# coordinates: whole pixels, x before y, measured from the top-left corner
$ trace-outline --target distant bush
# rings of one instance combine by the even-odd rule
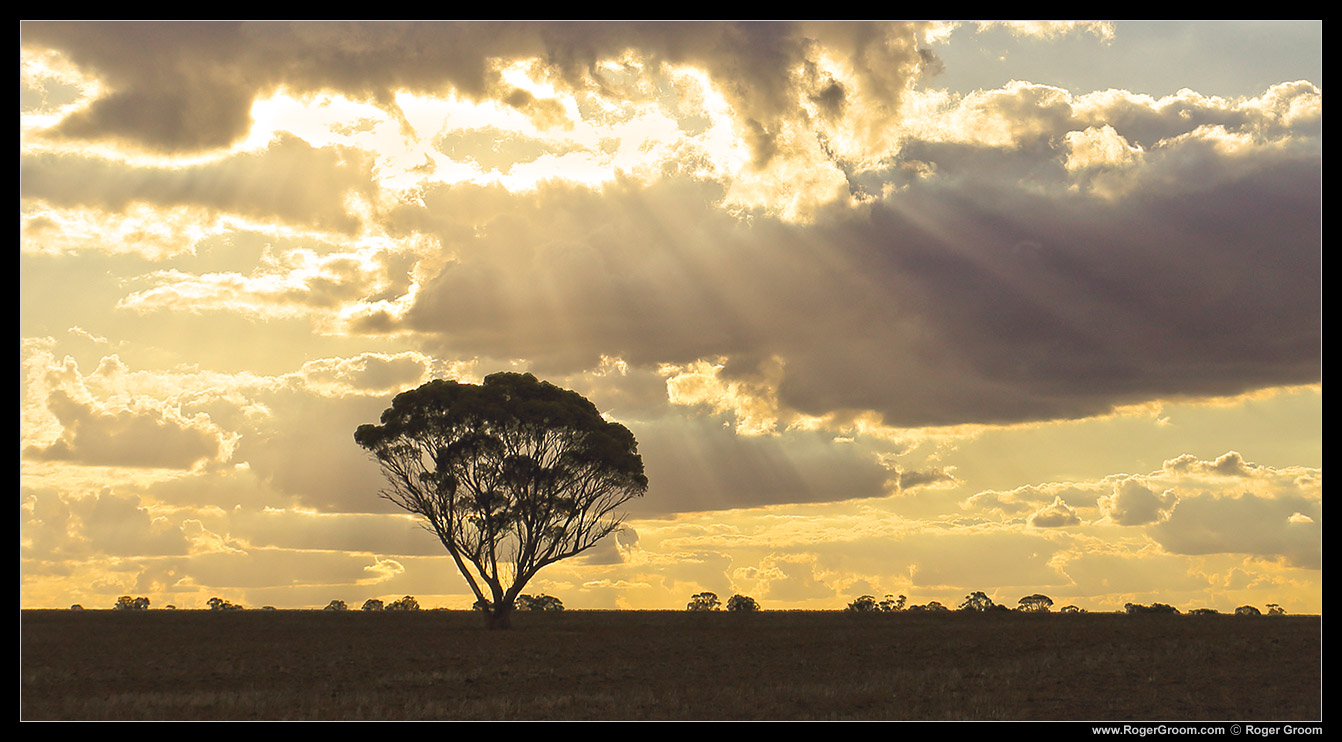
[[[1018,610],[1024,612],[1048,612],[1053,604],[1053,600],[1047,596],[1042,594],[1036,594],[1019,598]]]
[[[115,610],[147,610],[150,605],[150,600],[145,597],[139,597],[133,598],[130,596],[121,596],[113,606]]]
[[[206,602],[211,611],[222,611],[243,610],[243,606],[238,604],[234,604],[226,600],[217,597],[213,597]]]
[[[1140,605],[1142,604],[1126,603],[1123,610],[1129,615],[1148,614],[1179,614],[1178,609],[1168,605],[1160,603],[1154,603],[1150,606]]]
[[[361,608],[364,611],[380,611],[384,610],[384,605],[383,600],[372,598],[365,601]]]
[[[385,610],[392,611],[416,611],[420,610],[420,606],[414,597],[407,595],[385,606]]]
[[[874,612],[878,610],[878,605],[876,599],[870,595],[862,595],[857,598],[846,606],[845,611],[850,612]]]
[[[899,612],[905,610],[907,599],[903,594],[896,596],[889,594],[877,605],[882,612]]]
[[[957,609],[961,611],[972,612],[983,612],[995,609],[997,606],[983,591],[976,591],[966,596],[964,601]]]
[[[347,611],[348,607],[344,600],[331,600],[323,610],[330,611]]]
[[[729,599],[726,606],[726,610],[730,612],[756,612],[760,611],[760,607],[757,601],[753,597],[737,594]]]
[[[1235,615],[1248,616],[1258,616],[1262,615],[1261,611],[1256,607],[1249,605],[1244,605],[1236,608],[1235,611]]]
[[[702,592],[693,596],[686,609],[689,611],[715,611],[720,610],[721,603],[717,595],[711,592]]]
[[[564,610],[564,606],[558,598],[542,594],[537,596],[523,594],[518,597],[515,602],[515,609],[521,611],[560,611]]]

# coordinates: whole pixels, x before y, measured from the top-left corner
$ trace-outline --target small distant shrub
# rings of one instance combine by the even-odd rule
[[[114,605],[114,610],[147,610],[150,605],[150,600],[145,597],[139,597],[133,598],[130,596],[121,596]]]
[[[715,611],[720,610],[721,603],[717,595],[711,592],[702,592],[693,596],[686,609],[689,611]]]
[[[243,606],[238,604],[234,604],[226,600],[217,597],[213,597],[206,602],[211,611],[222,611],[243,610]]]
[[[407,595],[385,606],[385,610],[392,611],[419,611],[420,607],[416,599],[412,596]]]
[[[1235,609],[1235,615],[1246,616],[1258,616],[1262,615],[1261,611],[1256,607],[1249,605],[1243,605]]]
[[[1158,603],[1154,603],[1150,606],[1140,605],[1142,604],[1126,603],[1123,610],[1129,615],[1150,614],[1178,614],[1179,610],[1167,604]]]
[[[869,595],[862,595],[847,605],[844,611],[851,612],[873,612],[878,610],[877,602],[873,596]]]
[[[1023,597],[1018,601],[1019,605],[1017,610],[1024,612],[1040,612],[1045,613],[1049,611],[1053,604],[1053,600],[1047,596],[1042,594],[1035,594],[1029,596]]]
[[[726,606],[727,611],[732,612],[756,612],[760,611],[760,607],[757,601],[753,597],[737,594],[729,599]]]
[[[961,611],[972,612],[983,612],[994,609],[998,606],[983,591],[976,591],[966,596],[964,601],[957,609]]]
[[[347,611],[348,607],[345,601],[341,600],[331,600],[323,610],[330,611]]]
[[[537,596],[523,594],[518,597],[515,602],[515,609],[521,611],[560,611],[564,610],[563,604],[558,598],[542,594]]]
[[[905,595],[894,596],[888,593],[883,600],[879,603],[878,608],[883,612],[899,612],[905,609],[907,600]]]
[[[384,610],[384,604],[382,600],[373,598],[365,601],[361,608],[364,611],[380,611]]]

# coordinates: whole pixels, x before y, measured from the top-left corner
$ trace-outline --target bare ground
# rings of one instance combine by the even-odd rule
[[[570,611],[553,614],[518,614],[513,631],[486,631],[479,615],[452,611],[385,613],[298,611],[25,611],[21,613],[21,719],[660,720],[925,720],[1304,721],[1321,719],[1321,617],[1293,617],[958,614],[854,614],[839,612],[766,612],[758,614]]]

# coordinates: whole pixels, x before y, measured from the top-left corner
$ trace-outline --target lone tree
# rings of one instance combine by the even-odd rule
[[[529,374],[497,373],[477,385],[437,380],[398,395],[381,417],[381,425],[360,425],[354,439],[376,459],[390,485],[380,495],[410,513],[419,515],[446,548],[485,612],[489,628],[508,628],[515,601],[527,583],[545,566],[588,550],[621,526],[620,506],[646,491],[647,481],[634,436],[622,425],[604,420],[593,404],[578,394],[541,381]]]

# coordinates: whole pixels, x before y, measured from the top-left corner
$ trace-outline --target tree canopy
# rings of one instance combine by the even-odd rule
[[[489,626],[504,629],[520,591],[545,566],[586,551],[621,526],[620,506],[646,491],[647,481],[634,437],[625,426],[605,420],[592,403],[578,394],[536,379],[532,374],[497,373],[477,385],[437,380],[396,396],[377,424],[361,425],[354,439],[377,460],[389,484],[380,496],[424,519],[426,527],[442,542],[480,604],[488,605]]]
[[[992,610],[996,608],[994,601],[982,591],[976,591],[966,596],[965,601],[959,606],[958,610],[962,611],[981,612]]]
[[[730,612],[758,612],[760,609],[758,602],[752,597],[735,593],[727,602],[726,609]]]
[[[716,611],[720,609],[721,605],[721,601],[715,593],[711,592],[702,592],[692,596],[691,600],[687,605],[687,611]]]
[[[1042,594],[1034,594],[1020,598],[1018,610],[1024,612],[1048,612],[1053,604],[1053,600],[1047,596]]]

